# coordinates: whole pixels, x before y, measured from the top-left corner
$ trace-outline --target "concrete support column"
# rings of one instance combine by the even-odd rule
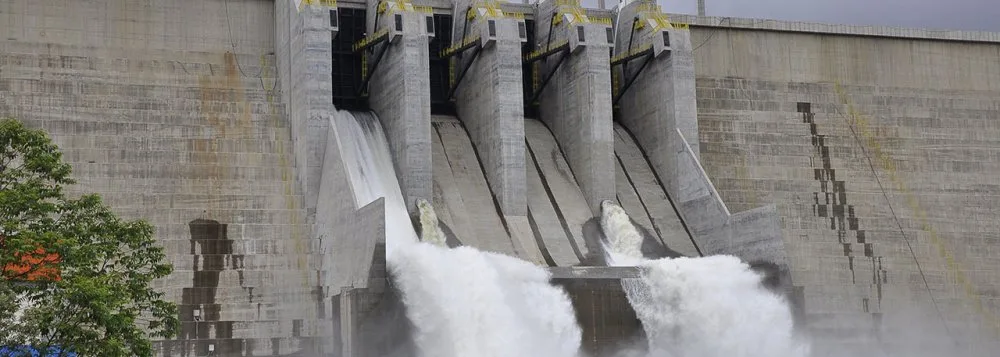
[[[489,185],[504,214],[510,216],[522,216],[527,215],[525,157],[524,120],[521,47],[524,40],[520,35],[523,20],[507,16],[492,2],[473,0],[455,0],[452,43],[462,43],[464,39],[479,37],[484,41],[477,57],[472,57],[474,50],[467,50],[461,59],[456,59],[455,78],[459,77],[462,68],[471,61],[471,66],[461,80],[455,93],[456,109],[468,132],[484,167]]]
[[[592,23],[578,3],[551,1],[545,1],[538,4],[536,15],[536,49],[543,50],[550,46],[566,43],[571,49],[560,65],[561,54],[552,55],[535,68],[539,86],[549,73],[555,72],[538,98],[541,119],[552,131],[570,167],[594,214],[599,214],[601,201],[615,198],[614,151],[611,80],[609,49],[613,44],[609,39],[610,24]]]
[[[666,154],[679,149],[675,131],[679,129],[691,145],[692,152],[698,157],[698,140],[694,66],[688,30],[674,29],[659,21],[667,18],[656,10],[656,5],[651,1],[642,0],[631,3],[620,10],[616,17],[615,58],[649,48],[658,53],[639,71],[645,58],[638,58],[627,63],[628,66],[616,65],[614,84],[616,94],[625,90],[617,104],[620,109],[620,122],[634,134],[656,168],[671,173],[662,177],[667,190],[677,200],[679,192],[676,156]],[[669,37],[669,48],[663,49],[664,35]],[[628,82],[636,73],[640,73],[630,87]]]
[[[388,137],[403,195],[410,213],[416,212],[416,199],[432,200],[430,98],[429,50],[428,42],[433,33],[433,20],[429,12],[421,12],[407,1],[384,1],[368,0],[368,34],[374,34],[380,31],[390,31],[390,41],[377,67],[370,73],[372,77],[369,87],[369,101],[371,108],[378,116]],[[383,48],[377,44],[368,55],[367,63],[371,66]]]
[[[332,37],[336,32],[330,21],[332,7],[326,2],[311,2],[298,5],[294,2],[275,1],[275,51],[279,70],[281,99],[290,122],[297,176],[305,202],[309,224],[315,222],[317,200],[319,193],[330,115],[334,110],[332,103]]]

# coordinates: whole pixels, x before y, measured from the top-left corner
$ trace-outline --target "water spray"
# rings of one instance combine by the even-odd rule
[[[440,228],[438,219],[432,205],[426,199],[418,199],[417,202],[421,232],[421,241],[443,247],[447,247],[446,237]]]

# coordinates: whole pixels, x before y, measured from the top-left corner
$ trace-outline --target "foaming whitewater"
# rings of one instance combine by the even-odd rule
[[[389,147],[377,118],[369,114],[359,115],[341,111],[336,117],[336,129],[359,207],[380,197],[386,197],[386,234],[387,264],[395,285],[401,293],[407,316],[413,324],[413,336],[420,356],[433,357],[576,357],[580,346],[581,334],[570,300],[564,291],[549,284],[549,271],[525,261],[504,255],[480,251],[470,247],[448,249],[431,204],[422,200],[418,201],[423,238],[419,241],[409,218],[393,167]]]
[[[791,312],[783,297],[766,290],[761,284],[761,276],[750,270],[749,266],[736,257],[725,255],[696,258],[665,258],[654,260],[643,259],[640,250],[642,239],[622,208],[606,201],[602,206],[602,227],[609,242],[605,245],[609,264],[617,266],[638,266],[642,268],[640,278],[623,280],[623,287],[630,302],[643,324],[648,339],[649,356],[692,357],[803,357],[809,354],[808,345],[796,339]]]
[[[421,241],[440,246],[447,247],[446,238],[440,227],[435,211],[429,202],[423,199],[419,199],[417,202],[419,213],[421,228]]]

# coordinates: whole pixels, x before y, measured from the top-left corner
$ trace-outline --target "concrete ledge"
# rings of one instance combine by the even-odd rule
[[[670,20],[677,22],[686,23],[694,27],[724,28],[773,31],[858,36],[954,41],[996,43],[1000,42],[1000,33],[994,32],[947,30],[934,30],[881,26],[831,24],[760,19],[725,17],[703,17],[679,14],[670,14]]]
[[[552,280],[567,279],[611,279],[638,278],[640,275],[640,267],[611,267],[597,266],[589,267],[577,266],[575,267],[552,267],[548,268]]]

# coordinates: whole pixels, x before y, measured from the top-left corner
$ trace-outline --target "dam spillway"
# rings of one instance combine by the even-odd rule
[[[553,278],[571,291],[579,317],[614,312],[616,316],[588,319],[620,327],[583,331],[586,347],[595,349],[636,329],[623,294],[591,267],[593,243],[587,241],[602,199],[616,200],[654,243],[649,254],[736,255],[748,261],[776,263],[785,273],[781,279],[804,327],[825,348],[868,356],[877,347],[988,351],[998,340],[997,252],[997,94],[996,34],[932,31],[667,15],[646,1],[614,9],[585,9],[570,0],[530,4],[458,1],[397,2],[217,0],[189,4],[176,1],[103,0],[77,3],[0,0],[0,113],[47,130],[64,151],[78,181],[74,193],[97,192],[123,216],[150,220],[176,272],[156,285],[181,306],[181,337],[156,343],[160,355],[204,356],[210,347],[223,356],[337,355],[386,291],[384,200],[357,207],[332,118],[339,109],[375,111],[385,130],[405,204],[412,215],[420,198],[432,202],[444,226],[461,244],[517,256],[537,264],[589,272],[577,283]],[[362,55],[353,46],[381,31],[386,34]],[[442,51],[467,42],[474,45],[447,57]],[[585,314],[582,301],[599,302]],[[907,346],[916,337],[930,345]]]

